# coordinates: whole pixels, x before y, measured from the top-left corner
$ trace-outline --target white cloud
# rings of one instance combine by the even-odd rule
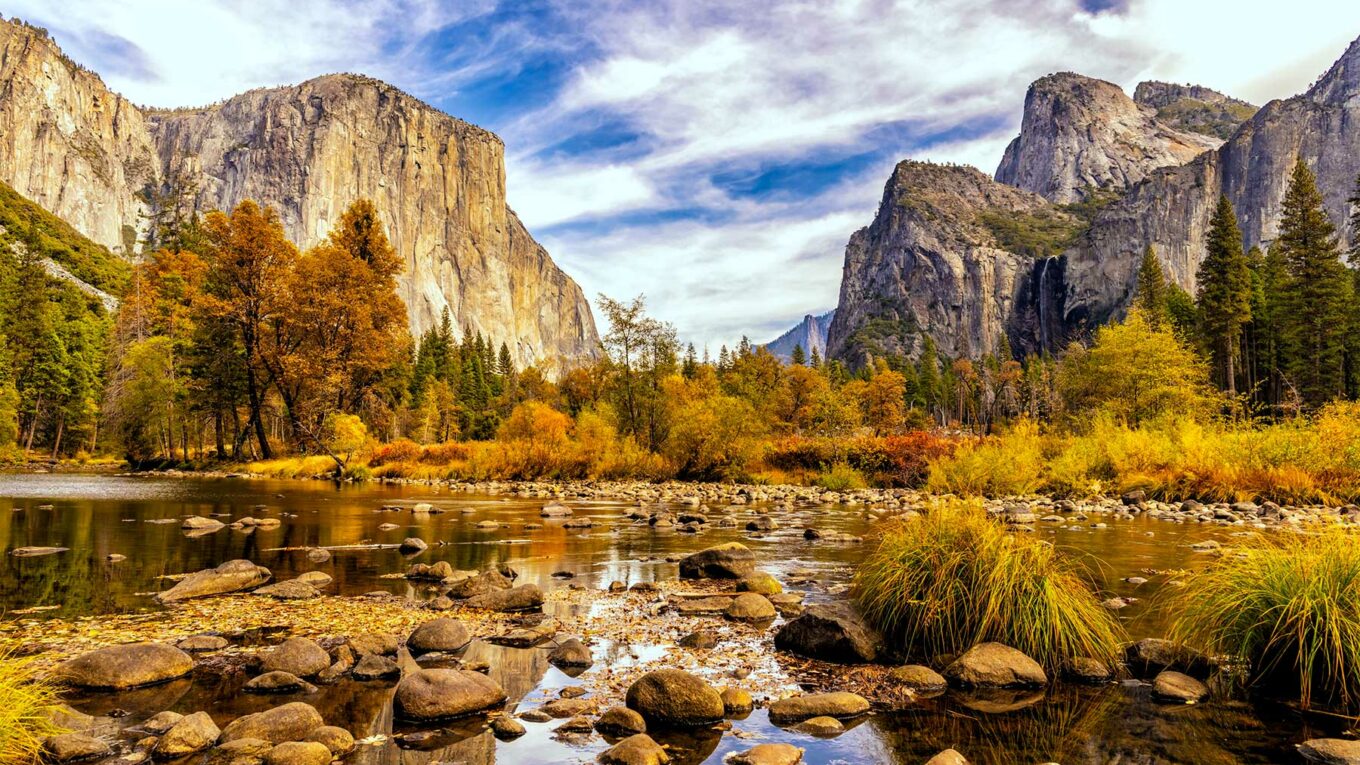
[[[634,168],[618,165],[592,166],[546,165],[512,157],[507,163],[507,193],[516,212],[528,226],[546,226],[583,217],[608,213],[614,214],[638,208],[656,200],[656,195],[647,181]]]

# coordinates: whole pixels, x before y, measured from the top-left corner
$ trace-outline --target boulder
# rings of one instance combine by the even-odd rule
[[[295,637],[286,641],[275,648],[265,656],[261,664],[261,669],[265,672],[286,672],[301,678],[313,677],[329,667],[332,663],[329,654],[314,641],[307,638]]]
[[[195,534],[205,534],[215,532],[225,527],[224,523],[215,519],[202,516],[190,516],[185,518],[181,525],[182,530]]]
[[[756,572],[737,581],[736,592],[750,592],[768,596],[783,593],[783,588],[779,581],[769,574],[764,572]]]
[[[398,548],[401,553],[406,554],[414,554],[422,552],[428,548],[428,544],[418,537],[408,537],[401,542]]]
[[[427,721],[457,718],[484,711],[500,705],[507,699],[506,691],[484,674],[467,670],[447,669],[421,669],[405,676],[397,685],[393,698],[394,712],[398,718],[415,721]]]
[[[465,602],[468,607],[500,612],[509,612],[530,610],[540,608],[544,601],[543,593],[537,585],[525,584],[505,590],[495,590],[471,597]]]
[[[291,741],[278,744],[272,748],[264,757],[264,765],[329,765],[332,759],[331,752],[325,745],[318,742],[302,741]]]
[[[321,588],[329,585],[333,582],[333,578],[329,575],[320,571],[309,571],[301,574],[296,577],[295,581],[301,582],[316,588]]]
[[[261,712],[242,716],[228,724],[222,731],[219,742],[223,744],[240,739],[259,739],[274,744],[290,741],[299,741],[325,724],[319,712],[311,705],[301,702],[292,702]]]
[[[367,654],[390,655],[395,655],[400,647],[400,642],[396,636],[388,633],[367,633],[349,637],[347,641],[348,645],[355,655],[362,656]]]
[[[553,719],[564,719],[577,716],[591,711],[596,704],[592,701],[580,698],[558,698],[543,704],[539,709]]]
[[[724,709],[724,716],[729,717],[739,717],[750,713],[754,707],[754,702],[749,692],[741,689],[728,687],[723,689],[720,694]]]
[[[650,724],[674,727],[694,727],[713,724],[723,719],[724,705],[718,692],[697,676],[678,669],[662,669],[646,673],[631,685],[626,694],[626,706],[636,711]]]
[[[243,738],[224,743],[209,751],[203,761],[202,765],[262,765],[265,755],[275,746],[267,741],[251,738]]]
[[[231,593],[251,589],[265,584],[272,577],[269,569],[257,565],[247,560],[238,559],[224,563],[215,568],[202,570],[182,579],[169,589],[156,595],[156,599],[164,604],[195,598]]]
[[[804,721],[793,727],[794,731],[821,738],[828,738],[837,736],[845,731],[845,727],[837,718],[826,716],[818,716]]]
[[[1076,657],[1065,662],[1063,666],[1063,676],[1070,681],[1083,683],[1096,684],[1111,681],[1113,674],[1110,667],[1102,661],[1088,657]]]
[[[869,712],[870,704],[866,699],[856,694],[845,692],[829,692],[805,694],[775,701],[769,707],[769,718],[777,724],[789,724],[816,717],[826,716],[840,719],[855,717]]]
[[[244,691],[258,693],[288,693],[310,689],[315,691],[315,688],[293,674],[285,671],[269,671],[251,679],[244,686]]]
[[[169,730],[185,716],[172,711],[163,711],[153,716],[141,724],[140,729],[155,736],[160,736]],[[85,725],[93,725],[93,717]]]
[[[1048,679],[1042,667],[1030,657],[1015,649],[999,643],[991,642],[975,645],[946,668],[943,675],[952,684],[967,688],[999,688],[1040,686],[1047,684]]]
[[[693,632],[682,638],[678,643],[679,646],[693,649],[708,650],[716,647],[718,640],[716,634],[711,631],[701,629]]]
[[[354,667],[352,671],[353,676],[359,680],[376,680],[396,677],[400,675],[400,669],[394,660],[377,654],[364,654]]]
[[[225,638],[213,635],[194,635],[182,639],[175,644],[181,651],[192,652],[207,652],[221,650],[227,647],[229,643]]]
[[[44,760],[51,763],[69,763],[106,757],[112,753],[110,746],[100,739],[80,733],[68,733],[48,737],[43,744]]]
[[[1153,682],[1153,696],[1159,700],[1163,701],[1185,703],[1194,703],[1202,700],[1209,695],[1209,690],[1205,684],[1183,673],[1167,670],[1158,674]]]
[[[1152,638],[1147,638],[1130,644],[1125,647],[1125,662],[1131,674],[1140,678],[1150,678],[1167,669],[1172,669],[1199,679],[1207,678],[1211,670],[1210,662],[1203,654],[1168,640]]]
[[[958,752],[951,748],[938,753],[925,763],[925,765],[969,765],[968,761]]]
[[[322,593],[308,583],[294,579],[258,588],[251,593],[254,595],[270,597],[281,600],[301,600],[321,597]]]
[[[183,717],[160,736],[154,749],[156,756],[169,759],[209,749],[215,744],[221,732],[210,716],[205,712],[200,711]]]
[[[843,663],[860,663],[876,661],[884,651],[882,636],[868,624],[854,607],[847,603],[810,605],[796,618],[784,624],[775,635],[775,648],[812,658]]]
[[[540,512],[540,516],[546,518],[559,518],[572,516],[573,512],[571,508],[564,504],[559,502],[550,502],[543,507]]]
[[[601,765],[664,765],[671,761],[664,749],[643,732],[628,737],[598,755],[597,760]]]
[[[450,590],[448,594],[452,598],[465,599],[470,598],[490,592],[509,589],[513,586],[513,581],[495,570],[488,570],[458,582]]]
[[[708,578],[739,579],[753,574],[755,570],[755,556],[748,548],[736,541],[712,547],[692,554],[679,561],[679,570],[681,578],[701,579]]]
[[[160,683],[181,677],[192,671],[195,662],[189,655],[175,646],[159,643],[133,643],[106,647],[82,654],[59,665],[53,672],[53,679],[78,687],[119,690]]]
[[[1360,765],[1360,741],[1354,740],[1331,738],[1324,739],[1310,739],[1296,746],[1302,757],[1309,762],[1325,765]]]
[[[489,724],[495,738],[499,740],[506,741],[516,739],[526,734],[527,730],[523,724],[513,718],[505,716],[498,716]]]
[[[734,754],[726,760],[727,765],[797,765],[803,761],[802,757],[804,750],[787,743],[767,743],[757,745],[746,751]]]
[[[947,682],[944,677],[927,666],[921,665],[906,665],[892,669],[889,673],[889,677],[899,685],[915,692],[935,692],[944,690],[947,686]]]
[[[461,621],[446,617],[441,617],[426,622],[418,626],[407,639],[407,648],[415,655],[434,652],[452,652],[460,650],[471,642],[472,637],[467,628]]]
[[[646,732],[646,723],[642,716],[636,711],[623,707],[612,707],[601,715],[594,723],[594,728],[603,734],[615,736],[626,736]]]
[[[334,726],[323,726],[314,730],[307,735],[304,740],[323,744],[330,751],[333,758],[343,757],[353,751],[356,745],[353,737],[350,732],[342,728]]]
[[[729,619],[745,622],[758,622],[772,620],[778,615],[774,606],[765,596],[752,592],[743,592],[735,597],[730,604],[724,611],[724,615]]]
[[[593,665],[593,657],[589,648],[577,638],[570,638],[560,643],[551,651],[548,657],[548,662],[558,667],[586,668]]]

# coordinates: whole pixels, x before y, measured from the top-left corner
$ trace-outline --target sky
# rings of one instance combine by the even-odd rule
[[[1360,7],[1351,0],[962,0],[709,2],[698,0],[577,1],[535,0],[7,0],[0,12],[46,27],[66,52],[136,103],[164,107],[208,104],[253,87],[291,84],[330,72],[359,72],[391,82],[448,113],[499,133],[506,143],[508,199],[530,230],[589,296],[646,297],[650,313],[675,325],[682,338],[713,351],[746,335],[756,342],[770,341],[808,313],[823,313],[837,303],[844,247],[851,233],[871,222],[891,168],[904,158],[971,164],[991,174],[1018,128],[1027,84],[1048,73],[1069,70],[1115,82],[1130,92],[1144,78],[1201,84],[1259,104],[1304,91],[1360,33]]]

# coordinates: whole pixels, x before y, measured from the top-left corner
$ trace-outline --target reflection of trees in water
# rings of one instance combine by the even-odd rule
[[[921,761],[944,749],[953,747],[974,763],[996,765],[1032,761],[1052,761],[1072,765],[1160,765],[1174,763],[1221,765],[1288,761],[1293,749],[1280,743],[1289,737],[1274,720],[1270,730],[1248,705],[1223,701],[1190,706],[1153,703],[1147,688],[1130,689],[1115,685],[1096,688],[1055,684],[1037,701],[1018,691],[1011,699],[989,696],[968,697],[953,690],[945,696],[874,720],[899,762]],[[988,713],[975,710],[1009,708],[1010,712]]]

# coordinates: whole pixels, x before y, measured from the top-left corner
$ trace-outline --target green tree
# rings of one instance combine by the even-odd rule
[[[1153,246],[1149,244],[1144,250],[1137,273],[1134,301],[1134,305],[1142,311],[1145,318],[1153,327],[1164,327],[1170,319],[1168,312],[1168,293],[1167,282],[1162,266]]]
[[[1242,238],[1232,206],[1226,196],[1221,196],[1211,221],[1206,243],[1206,255],[1198,270],[1197,281],[1198,285],[1197,306],[1205,340],[1211,351],[1215,367],[1229,395],[1235,399],[1237,392],[1237,363],[1241,350],[1240,345],[1243,327],[1251,318],[1251,273],[1242,246]]]
[[[1283,317],[1282,334],[1286,351],[1285,367],[1303,403],[1316,407],[1344,393],[1344,354],[1350,322],[1351,278],[1339,259],[1340,252],[1335,228],[1328,218],[1313,174],[1301,160],[1295,166],[1284,198],[1280,231],[1275,246],[1281,249],[1288,277],[1282,289]]]
[[[804,350],[801,344],[796,344],[791,354],[791,362],[793,365],[802,366],[806,363],[806,359]]]

